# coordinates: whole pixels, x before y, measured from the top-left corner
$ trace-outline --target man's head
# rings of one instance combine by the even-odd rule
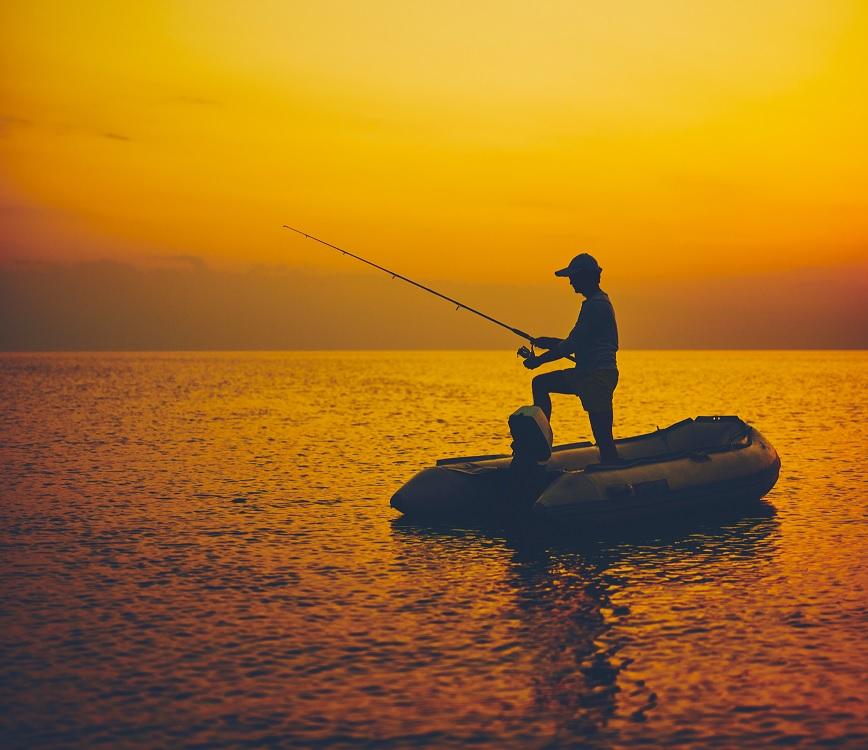
[[[586,296],[591,291],[599,286],[602,269],[594,257],[587,253],[581,253],[572,259],[568,266],[555,272],[556,276],[569,278],[570,283],[576,293],[580,293]]]

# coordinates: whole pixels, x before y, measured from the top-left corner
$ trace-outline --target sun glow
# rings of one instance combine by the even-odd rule
[[[623,279],[702,279],[729,273],[766,273],[818,266],[835,267],[864,261],[868,227],[868,118],[865,5],[859,2],[653,3],[642,1],[610,4],[446,2],[196,3],[11,2],[2,10],[0,101],[4,259],[105,257],[142,262],[154,256],[192,254],[220,267],[262,262],[345,270],[342,259],[314,253],[279,230],[285,220],[422,277],[518,283],[543,281],[580,247],[598,253],[609,273]]]

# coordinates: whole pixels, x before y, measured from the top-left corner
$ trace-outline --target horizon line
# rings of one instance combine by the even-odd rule
[[[113,354],[212,353],[294,353],[298,352],[313,353],[342,352],[391,352],[421,353],[436,352],[513,352],[512,348],[444,348],[440,347],[424,348],[304,348],[286,349],[264,348],[232,349],[213,348],[179,349],[32,349],[0,349],[0,355],[17,354]],[[631,352],[868,352],[868,347],[746,347],[742,348],[720,347],[676,347],[642,348],[620,348],[618,353]]]

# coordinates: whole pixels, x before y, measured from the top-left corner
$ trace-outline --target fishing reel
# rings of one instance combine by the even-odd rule
[[[517,350],[516,355],[524,360],[536,355],[532,343],[530,347],[526,346],[522,346]]]

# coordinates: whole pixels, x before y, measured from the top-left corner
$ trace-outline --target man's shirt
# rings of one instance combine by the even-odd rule
[[[582,370],[617,369],[616,354],[618,347],[618,331],[613,307],[607,294],[601,290],[588,297],[582,304],[577,321],[569,335],[557,348],[563,354],[575,354],[577,362],[576,367]]]

